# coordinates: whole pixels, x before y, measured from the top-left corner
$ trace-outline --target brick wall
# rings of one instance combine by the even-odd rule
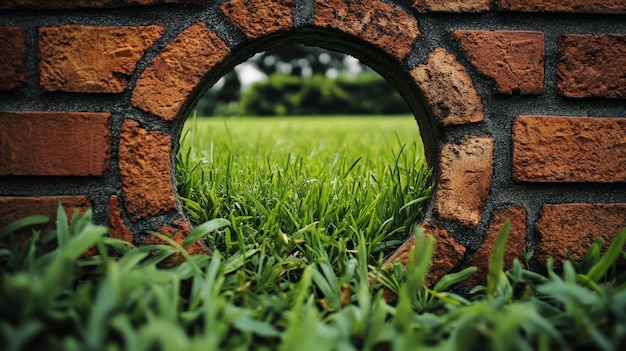
[[[110,235],[145,243],[147,230],[159,230],[181,241],[190,229],[175,195],[173,162],[184,118],[204,89],[253,53],[293,43],[315,45],[354,55],[392,82],[407,100],[420,126],[430,165],[435,169],[437,186],[423,227],[438,238],[435,276],[470,264],[485,270],[492,244],[503,221],[510,217],[514,225],[508,249],[508,263],[528,249],[536,252],[534,263],[541,267],[549,256],[564,260],[566,248],[577,258],[598,235],[610,241],[626,224],[626,5],[623,0],[442,0],[238,0],[222,1],[182,0],[68,0],[58,1],[8,0],[0,4],[0,217],[16,218],[29,214],[54,214],[58,198],[68,207],[92,208],[96,222],[110,226]],[[410,240],[389,259],[404,259]],[[190,250],[201,253],[207,249],[197,245]]]

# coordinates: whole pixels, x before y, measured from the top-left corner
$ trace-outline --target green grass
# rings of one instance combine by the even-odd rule
[[[189,218],[198,224],[217,217],[230,219],[234,224],[229,235],[235,230],[248,239],[265,238],[286,244],[314,231],[326,239],[342,238],[343,244],[354,248],[357,235],[362,233],[368,243],[367,257],[379,258],[391,250],[407,237],[412,226],[422,219],[422,210],[432,191],[430,176],[416,122],[412,117],[325,117],[214,119],[191,119],[186,126],[177,160],[177,182],[179,194]],[[217,238],[208,240],[211,247],[224,248],[225,244]]]
[[[279,147],[278,129],[266,120],[256,128],[261,139],[245,138],[244,125],[228,122],[228,132],[220,121],[193,130],[196,135],[185,138],[204,143],[204,149],[180,152],[177,174],[191,218],[201,222],[181,245],[158,233],[152,233],[169,244],[134,247],[129,243],[106,237],[106,228],[92,223],[90,210],[82,217],[76,211],[68,222],[64,209],[59,205],[56,230],[44,234],[31,227],[51,220],[40,215],[6,223],[0,230],[0,350],[419,350],[623,350],[626,346],[626,275],[618,270],[617,261],[625,257],[626,230],[601,254],[604,243],[597,239],[581,262],[565,261],[562,271],[554,271],[550,260],[545,273],[529,271],[524,261],[516,260],[511,270],[503,271],[503,256],[510,225],[504,225],[492,252],[487,287],[477,287],[466,297],[451,289],[476,271],[473,267],[443,277],[434,287],[425,285],[435,244],[433,238],[413,229],[419,251],[412,250],[405,268],[395,264],[383,270],[379,266],[385,248],[407,232],[416,218],[405,214],[407,207],[421,205],[429,190],[425,169],[419,145],[390,130],[387,144],[381,132],[367,143],[360,122],[351,120],[356,141],[344,135],[341,155],[331,147],[319,165],[307,164],[310,155],[323,154],[322,139],[338,127],[316,135],[313,130],[317,123],[301,121],[286,131],[312,139],[303,152],[293,145]],[[205,240],[216,250],[213,255],[189,255],[184,249],[196,240]],[[167,269],[159,264],[177,252],[183,259]],[[382,297],[385,286],[399,297],[396,301],[387,301]],[[384,167],[376,163],[383,159],[366,160],[371,155],[388,155]],[[31,239],[19,247],[17,237],[31,231]],[[247,154],[245,144],[258,145],[258,152]],[[83,255],[90,248],[94,248],[92,256]],[[273,138],[260,128],[270,128]]]

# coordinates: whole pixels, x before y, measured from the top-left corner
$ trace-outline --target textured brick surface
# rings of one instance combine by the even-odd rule
[[[417,11],[421,13],[428,12],[481,12],[488,11],[490,8],[491,0],[412,0],[412,7]]]
[[[292,10],[293,0],[234,0],[221,4],[222,11],[232,20],[236,27],[240,28],[248,38],[257,38],[281,30],[286,30],[291,28],[293,24],[292,19]]]
[[[626,13],[626,2],[623,0],[538,0],[500,0],[498,8],[501,10],[535,12],[560,12],[583,13],[602,13],[609,14]]]
[[[513,128],[513,149],[512,176],[515,181],[549,182],[626,182],[626,119],[621,118],[562,117],[554,116],[519,116],[515,121]]]
[[[60,200],[69,221],[77,207],[81,214],[93,206],[87,196],[57,196],[35,197],[0,197],[0,223],[4,223],[4,219],[9,219],[13,221],[34,215],[44,215],[50,217],[50,222],[33,227],[27,228],[17,233],[17,237],[18,245],[21,246],[25,241],[31,237],[32,228],[40,230],[44,233],[56,228],[56,216]],[[2,244],[0,241],[0,248]]]
[[[0,175],[100,176],[108,172],[110,163],[111,143],[111,115],[107,113],[67,112],[0,112]]]
[[[464,124],[483,121],[484,117],[483,105],[475,89],[471,78],[460,63],[456,60],[455,56],[441,48],[437,48],[428,55],[428,63],[424,65],[419,65],[410,73],[421,89],[426,98],[426,103],[441,124],[445,126]]]
[[[124,120],[120,134],[119,155],[119,167],[125,208],[130,219],[134,221],[165,213],[176,208],[170,161],[170,147],[171,137],[158,131],[147,131],[139,126],[137,122],[130,120]]]
[[[85,92],[90,93],[118,93],[124,90],[137,62],[148,47],[163,34],[163,28],[159,26],[133,27],[106,27],[72,26],[45,27],[39,29],[39,54],[40,86],[47,91]]]
[[[429,273],[427,277],[427,285],[432,286],[442,277],[451,271],[463,257],[466,250],[463,246],[459,244],[450,236],[446,230],[438,227],[434,224],[429,222],[424,222],[421,227],[426,235],[432,235],[436,242],[435,251],[434,251]],[[415,236],[411,236],[398,250],[383,263],[383,266],[387,266],[395,261],[399,260],[405,268],[408,259],[410,250],[415,246]],[[415,248],[415,255],[420,255],[420,248]]]
[[[557,85],[560,93],[567,97],[575,98],[596,97],[626,99],[626,74],[624,74],[626,65],[626,35],[572,35],[562,35],[559,40],[558,49],[559,59],[557,69]]]
[[[460,41],[462,47],[467,53],[473,65],[479,72],[492,79],[495,83],[497,91],[504,94],[539,94],[543,91],[544,71],[544,34],[540,32],[514,31],[475,31],[459,30],[452,33],[453,37]]]
[[[181,4],[190,3],[198,3],[205,0],[44,0],[5,0],[0,3],[0,9],[60,9],[103,8],[143,5],[153,5],[161,3],[177,3]]]
[[[505,250],[505,269],[509,269],[512,265],[515,258],[519,258],[522,262],[526,246],[526,209],[521,205],[510,205],[494,212],[490,220],[486,236],[482,244],[465,265],[477,267],[477,271],[471,278],[464,282],[465,285],[472,286],[480,284],[485,284],[492,250],[502,226],[507,219],[511,219],[511,228]]]
[[[181,34],[165,47],[143,72],[137,82],[130,102],[136,107],[167,120],[173,120],[193,89],[207,72],[228,55],[230,50],[204,23],[198,22],[185,29]]]
[[[399,8],[381,1],[373,0],[350,1],[340,0],[316,0],[314,25],[337,29],[356,36],[382,49],[398,59],[403,59],[413,46],[419,33],[417,20]]]
[[[556,266],[567,259],[566,248],[574,259],[580,260],[594,240],[599,237],[603,238],[604,242],[603,248],[606,249],[611,241],[626,227],[626,203],[618,204],[556,204],[544,205],[541,209],[539,219],[536,225],[538,235],[536,255],[539,262],[544,265],[549,257],[553,257]]]
[[[125,223],[121,215],[119,200],[117,194],[109,197],[109,213],[108,217],[109,223],[109,227],[108,236],[124,240],[130,243],[134,243],[134,238],[132,233]]]
[[[14,90],[26,87],[26,33],[23,28],[15,27],[0,27],[0,56],[0,91],[5,90]]]
[[[493,171],[493,153],[494,143],[491,137],[468,137],[460,145],[449,143],[442,147],[440,159],[440,172],[433,211],[440,219],[457,222],[465,226],[476,227],[481,219],[483,207],[491,187],[491,178]]]
[[[186,220],[180,219],[175,221],[170,225],[157,228],[155,231],[168,237],[177,243],[182,245],[186,237],[191,231],[190,227]],[[186,250],[190,255],[205,254],[209,254],[212,252],[200,241],[198,241],[186,248]],[[159,245],[168,244],[168,243],[154,235],[146,234],[141,243],[143,245]],[[162,265],[166,267],[170,267],[182,258],[179,253],[175,253],[162,262]]]

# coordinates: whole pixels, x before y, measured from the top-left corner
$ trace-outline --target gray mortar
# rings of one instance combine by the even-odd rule
[[[165,45],[195,21],[204,21],[231,48],[232,54],[208,74],[183,108],[183,114],[191,110],[202,93],[223,75],[253,55],[270,47],[299,43],[319,46],[353,55],[376,70],[396,87],[416,114],[422,130],[430,164],[436,171],[439,147],[444,142],[458,142],[466,135],[492,136],[495,142],[493,183],[480,224],[476,230],[451,223],[436,222],[450,232],[472,254],[481,243],[489,223],[489,217],[493,210],[512,203],[522,204],[527,210],[527,249],[535,248],[535,225],[541,205],[548,203],[626,203],[626,190],[623,184],[594,184],[516,183],[511,180],[511,129],[515,118],[520,115],[548,115],[614,117],[626,117],[624,101],[608,99],[569,99],[559,96],[556,86],[557,43],[560,34],[626,34],[626,20],[620,15],[597,15],[496,12],[477,14],[420,14],[409,10],[418,20],[420,35],[412,50],[401,63],[372,47],[347,36],[313,28],[314,0],[294,0],[293,23],[297,29],[250,42],[218,8],[224,0],[202,4],[143,6],[96,10],[58,10],[36,11],[17,10],[0,12],[0,25],[26,27],[28,45],[27,88],[19,91],[0,94],[0,110],[67,111],[111,112],[113,116],[113,145],[110,173],[102,177],[0,177],[0,196],[58,195],[88,195],[93,202],[95,223],[107,224],[109,195],[118,194],[119,185],[117,151],[121,122],[128,118],[136,120],[147,130],[161,130],[171,135],[176,150],[184,118],[179,118],[177,123],[165,122],[128,104],[134,86],[140,74]],[[127,26],[162,25],[166,32],[146,52],[133,72],[126,90],[119,94],[100,94],[44,93],[39,89],[36,45],[37,28],[65,24]],[[544,32],[545,38],[545,82],[543,94],[538,96],[495,95],[494,83],[475,71],[457,41],[450,37],[450,31],[459,29],[472,30],[523,30]],[[485,115],[485,122],[444,128],[438,127],[424,105],[408,73],[418,65],[426,62],[426,55],[437,47],[442,47],[454,54],[470,75],[483,102]],[[170,223],[181,215],[179,211],[172,212],[133,224],[123,212],[126,224],[135,232],[142,232]],[[403,1],[384,1],[407,9]]]

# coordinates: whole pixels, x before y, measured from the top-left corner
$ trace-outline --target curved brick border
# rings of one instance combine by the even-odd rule
[[[59,198],[68,207],[93,208],[95,221],[110,225],[110,235],[143,244],[156,243],[146,232],[154,229],[181,242],[190,229],[175,195],[174,161],[184,117],[205,87],[251,55],[270,47],[298,42],[333,49],[359,57],[392,82],[404,96],[419,122],[437,185],[422,228],[438,239],[430,281],[452,270],[474,264],[485,273],[494,239],[503,221],[510,218],[514,227],[507,250],[507,263],[527,249],[536,251],[535,263],[542,266],[550,255],[563,260],[565,247],[577,258],[596,235],[609,241],[626,223],[626,146],[625,81],[622,73],[626,55],[626,9],[623,1],[453,0],[234,0],[219,2],[196,0],[79,0],[55,1],[9,0],[0,4],[0,65],[0,217],[16,218],[32,213],[54,214]],[[413,243],[411,238],[387,261],[404,260]],[[563,12],[570,17],[529,16],[523,12]],[[615,14],[611,17],[585,17],[585,21],[572,20],[578,13]],[[86,9],[116,12],[93,21]],[[30,11],[28,20],[16,21],[11,10]],[[191,253],[209,252],[201,243],[189,247]],[[605,18],[611,21],[611,34],[607,34]],[[472,284],[482,283],[478,275]]]

